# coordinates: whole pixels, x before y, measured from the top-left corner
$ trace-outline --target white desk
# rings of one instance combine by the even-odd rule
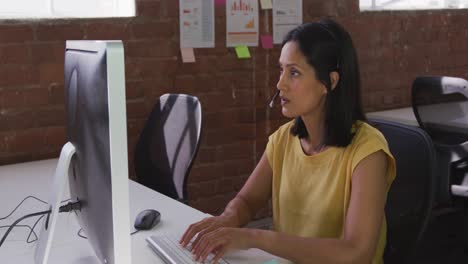
[[[394,122],[400,123],[411,126],[419,126],[419,125],[414,114],[412,107],[407,107],[403,108],[381,111],[365,113],[367,118],[372,118],[386,120]]]
[[[445,103],[431,106],[427,111],[426,115],[431,115],[432,123],[426,123],[433,128],[438,128],[447,132],[452,132],[466,135],[468,126],[468,106],[465,101],[462,103]],[[372,118],[386,120],[413,126],[419,127],[419,125],[414,114],[412,107],[403,108],[374,112],[366,113],[367,118]],[[468,173],[466,173],[460,185],[451,185],[451,193],[458,196],[468,197],[467,191],[468,181]],[[451,156],[452,160],[459,160],[466,156],[466,143],[462,143],[457,151],[451,151]],[[448,182],[444,182],[441,186],[449,185]],[[444,194],[441,199],[449,199]],[[448,115],[452,118],[447,118]],[[458,153],[464,153],[461,155]],[[448,179],[443,180],[448,181]]]
[[[129,183],[131,224],[137,214],[144,209],[152,208],[161,212],[161,221],[152,231],[141,231],[131,237],[132,249],[132,264],[156,264],[163,263],[147,244],[145,238],[154,234],[172,233],[179,234],[183,232],[189,224],[202,219],[208,215],[147,188],[135,182],[130,180]],[[50,189],[50,185],[55,171],[57,159],[46,160],[5,166],[0,166],[0,218],[6,215],[23,199],[30,194],[45,200]],[[50,254],[49,263],[54,264],[99,264],[87,240],[78,237],[77,232],[80,228],[73,213],[61,213],[59,215],[57,227]],[[34,250],[36,243],[26,244],[26,238],[29,231],[25,228],[14,228],[7,240],[0,249],[0,264],[33,264]],[[275,259],[280,263],[291,263],[257,249],[234,252],[225,257],[231,263],[247,264],[262,263]],[[20,209],[7,219],[0,221],[0,225],[7,225],[26,214],[43,210],[46,206],[35,200],[29,200],[19,208]],[[19,224],[33,225],[34,219],[27,219]],[[1,228],[0,233],[0,238],[6,230]]]
[[[427,120],[427,116],[430,116],[430,120],[425,121],[427,126],[434,129],[463,134],[467,134],[468,124],[468,104],[465,102],[453,102],[449,103],[443,103],[430,105],[429,107],[421,106],[420,111],[424,111]],[[412,126],[419,126],[413,111],[412,107],[401,108],[368,113],[365,115],[369,118],[376,118],[400,123]]]

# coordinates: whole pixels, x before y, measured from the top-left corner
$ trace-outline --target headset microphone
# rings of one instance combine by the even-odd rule
[[[272,108],[274,107],[274,102],[279,95],[280,91],[278,89],[272,98],[269,104],[269,107]]]

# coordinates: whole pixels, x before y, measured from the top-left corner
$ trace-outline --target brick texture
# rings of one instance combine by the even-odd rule
[[[262,154],[269,134],[286,121],[281,115],[279,108],[269,109],[267,103],[275,88],[278,77],[277,62],[281,48],[277,44],[274,49],[250,48],[252,56],[251,60],[238,60],[233,49],[225,47],[225,12],[223,7],[215,7],[216,27],[216,47],[212,49],[195,49],[196,63],[182,64],[179,50],[178,0],[137,0],[137,17],[130,18],[13,21],[15,20],[0,20],[0,165],[56,157],[66,138],[63,83],[63,53],[66,39],[122,39],[125,45],[128,143],[130,176],[134,178],[133,165],[134,145],[156,98],[165,93],[189,93],[199,97],[203,107],[203,137],[199,153],[191,172],[188,185],[191,205],[208,213],[219,213],[242,186]],[[366,111],[381,110],[409,106],[411,81],[418,75],[444,75],[468,78],[468,10],[365,12],[360,14],[357,0],[306,0],[304,4],[304,21],[312,21],[324,16],[333,17],[351,32],[358,52],[361,69],[363,100]],[[260,10],[260,33],[271,33],[271,11]]]

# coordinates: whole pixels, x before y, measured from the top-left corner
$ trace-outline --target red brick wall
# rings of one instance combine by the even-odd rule
[[[283,121],[278,108],[270,111],[266,106],[268,99],[273,92],[278,76],[277,63],[280,47],[268,51],[260,48],[251,48],[252,60],[237,60],[232,48],[225,48],[225,9],[216,7],[216,49],[195,49],[197,63],[182,65],[178,48],[178,0],[137,0],[137,18],[22,21],[0,21],[0,165],[56,157],[65,139],[63,96],[63,55],[65,39],[120,39],[124,41],[126,56],[126,75],[130,173],[133,174],[132,159],[134,145],[155,98],[166,92],[194,94],[202,100],[204,120],[204,135],[199,154],[191,173],[189,181],[190,204],[202,210],[213,213],[223,208],[241,186],[255,165],[264,148],[268,135]],[[360,60],[363,84],[363,99],[366,111],[408,106],[410,102],[410,85],[415,77],[423,74],[448,75],[468,78],[468,10],[440,11],[383,12],[359,13],[357,0],[304,0],[304,21],[310,21],[322,16],[332,16],[348,29],[354,38]],[[271,29],[271,11],[261,11],[260,25],[261,34]]]

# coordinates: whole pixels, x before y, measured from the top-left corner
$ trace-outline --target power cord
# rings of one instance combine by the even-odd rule
[[[8,229],[2,238],[0,242],[0,248],[8,235],[14,227],[28,227],[31,231],[28,236],[27,243],[32,243],[38,239],[37,234],[33,231],[38,222],[47,214],[46,225],[47,227],[48,223],[48,217],[50,216],[51,210],[44,211],[35,213],[24,216],[17,220],[11,225],[5,226],[0,226],[0,228],[8,228]],[[68,203],[59,207],[59,213],[66,212],[71,212],[71,211],[75,212],[81,210],[81,201],[70,202],[70,198],[61,202],[69,201]],[[0,220],[6,219],[10,216],[20,207],[22,203],[28,199],[34,199],[43,203],[47,204],[46,202],[34,196],[27,196],[15,207],[11,213],[4,217],[0,218]],[[37,215],[42,215],[35,223],[32,228],[28,225],[17,225],[18,223],[27,218],[35,216],[39,216]],[[77,235],[82,238],[87,239],[85,235],[81,234],[82,229],[78,230]],[[141,230],[136,230],[132,232],[129,234],[133,235],[139,232]],[[29,239],[32,233],[36,238],[30,241]]]
[[[30,231],[26,241],[28,243],[32,243],[38,240],[38,236],[37,235],[34,231],[35,226],[37,225],[40,220],[45,216],[43,215],[37,219],[35,223],[32,227],[28,225],[17,225],[14,227],[24,227],[29,229]],[[6,225],[4,226],[0,226],[0,228],[8,228],[12,225]],[[33,234],[35,238],[32,240],[30,240],[30,238],[32,234]]]
[[[48,224],[48,218],[51,212],[51,210],[46,210],[48,211],[43,211],[30,214],[24,216],[18,219],[11,225],[10,225],[8,229],[0,241],[0,248],[2,245],[11,231],[17,224],[23,220],[31,217],[38,216],[42,215],[42,216],[47,214],[46,225]]]
[[[84,239],[88,239],[86,236],[81,233],[82,232],[82,228],[81,227],[77,233],[78,236]],[[132,232],[131,231],[130,235],[133,235],[139,232],[141,230],[136,230]]]
[[[37,241],[38,237],[34,230],[34,229],[39,222],[46,214],[36,214],[27,215],[14,222],[12,225],[8,225],[0,226],[0,228],[9,228],[3,237],[0,243],[0,247],[2,245],[8,235],[14,227],[24,227],[29,229],[30,231],[27,238],[26,242],[31,243]],[[0,221],[6,219],[12,215],[26,200],[30,199],[34,199],[42,203],[46,204],[48,203],[39,198],[31,195],[29,195],[22,200],[9,214],[3,217],[0,217]],[[70,201],[68,204],[64,205],[59,208],[59,212],[67,212],[73,209],[81,209],[79,202],[71,203]],[[42,215],[35,222],[32,227],[28,225],[16,225],[21,221],[26,218],[34,216],[38,216],[36,215]],[[32,240],[30,240],[31,235],[34,235],[35,238]],[[71,200],[67,199],[63,201],[61,203]],[[48,225],[48,217],[45,224]],[[48,212],[50,213],[50,209]],[[43,211],[46,212],[48,211]]]
[[[81,211],[81,203],[80,201],[77,201],[73,202],[69,202],[66,204],[59,207],[59,213],[65,212],[76,211]]]
[[[81,204],[78,200],[77,202],[69,202],[68,204],[64,205],[59,208],[59,212],[68,212],[73,211],[76,215],[76,211],[80,211],[81,209]],[[77,233],[78,236],[84,239],[88,239],[86,236],[81,233],[82,232],[82,228],[80,228]],[[132,232],[131,231],[130,235],[133,235],[139,232],[141,230],[136,230]]]
[[[30,196],[25,197],[10,213],[6,216],[5,217],[1,217],[0,220],[3,220],[11,216],[25,201],[29,199],[34,199],[45,204],[47,204],[48,203],[34,196],[28,195]]]
[[[30,231],[26,240],[27,243],[32,243],[38,240],[38,237],[34,230],[34,229],[39,222],[44,216],[43,214],[42,216],[38,218],[32,227],[28,225],[17,225],[14,227],[24,227],[29,229]],[[3,225],[5,226],[0,226],[0,228],[8,228],[13,225]],[[35,238],[32,240],[30,240],[31,235],[34,235]]]
[[[30,232],[28,235],[26,242],[29,243],[31,243],[37,240],[38,238],[37,234],[34,231],[34,229],[37,224],[43,217],[42,215],[34,224],[33,227],[32,227],[28,225],[17,225],[17,227],[24,227],[29,228]],[[9,214],[3,217],[0,217],[0,220],[2,220],[6,219],[12,215],[26,200],[30,199],[34,199],[42,203],[47,204],[46,202],[39,198],[31,195],[29,195],[22,200]],[[8,228],[12,225],[3,225],[5,226],[0,226],[0,228]],[[34,235],[35,239],[31,240],[29,240],[32,234]]]

